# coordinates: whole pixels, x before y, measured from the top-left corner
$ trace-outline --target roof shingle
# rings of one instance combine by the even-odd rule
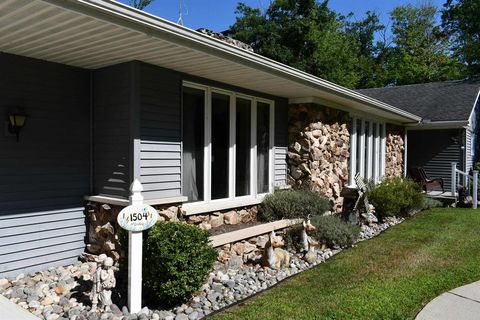
[[[419,116],[426,120],[437,121],[447,121],[468,120],[480,89],[480,77],[470,78],[471,79],[420,84],[357,90],[358,92],[389,104],[401,109]]]

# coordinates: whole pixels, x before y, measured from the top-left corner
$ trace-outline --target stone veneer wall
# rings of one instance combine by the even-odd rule
[[[327,197],[331,203],[333,212],[338,213],[342,212],[343,200],[340,194],[343,188],[348,182],[348,167],[350,136],[349,127],[352,120],[346,112],[314,104],[302,104],[289,107],[289,118],[288,183],[294,187],[306,187]]]
[[[87,243],[84,258],[89,259],[89,254],[98,255],[104,253],[111,257],[117,261],[124,255],[120,242],[120,228],[117,223],[117,215],[124,208],[121,206],[89,202],[86,207],[87,222],[88,228]],[[198,215],[185,216],[180,204],[170,204],[154,206],[158,211],[159,215],[159,221],[181,221],[186,223],[198,225],[202,229],[207,230],[225,225],[234,225],[242,223],[248,223],[257,220],[257,206],[238,208]]]
[[[402,176],[404,173],[404,154],[405,150],[404,137],[404,128],[397,126],[391,125],[387,125],[386,130],[386,155],[385,176],[388,177]]]

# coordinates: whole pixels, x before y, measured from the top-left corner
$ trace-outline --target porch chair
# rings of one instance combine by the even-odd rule
[[[420,183],[425,192],[427,192],[434,189],[438,187],[442,189],[442,192],[445,192],[444,187],[444,183],[443,178],[432,178],[428,177],[426,173],[423,168],[424,167],[412,167],[410,168],[409,169],[409,173],[412,179],[416,182]]]
[[[360,175],[361,174],[357,173],[354,178],[356,185],[357,185],[358,197],[355,204],[354,209],[354,210],[358,210],[358,206],[361,200],[363,199],[364,204],[366,213],[369,209],[370,205],[367,197],[366,194],[368,190],[367,185],[364,180]]]

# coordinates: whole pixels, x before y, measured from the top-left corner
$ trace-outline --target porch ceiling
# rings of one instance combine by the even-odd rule
[[[84,68],[93,69],[133,60],[137,60],[201,77],[277,96],[292,99],[315,97],[334,104],[345,106],[353,111],[361,111],[402,123],[420,121],[419,117],[389,105],[253,53],[237,48],[205,35],[111,0],[1,0],[0,5],[0,51]]]

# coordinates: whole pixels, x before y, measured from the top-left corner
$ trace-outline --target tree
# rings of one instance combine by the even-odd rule
[[[235,24],[230,28],[235,38],[251,45],[257,53],[305,71],[312,74],[347,87],[355,88],[360,78],[357,67],[358,63],[357,50],[357,44],[342,30],[345,21],[334,12],[328,8],[328,1],[318,2],[314,0],[272,0],[268,8],[263,12],[241,3],[237,6],[236,12],[237,16]]]
[[[360,78],[357,84],[357,88],[366,88],[383,86],[384,82],[384,68],[385,60],[388,56],[389,48],[385,39],[383,42],[374,40],[377,33],[385,31],[385,26],[381,24],[378,16],[375,12],[367,11],[365,17],[358,21],[346,21],[345,33],[350,36],[357,45],[358,65],[358,70]],[[352,18],[351,14],[346,18]]]
[[[153,2],[155,0],[129,0],[129,2],[131,6],[140,10],[142,10]]]
[[[431,82],[457,78],[461,76],[461,65],[457,59],[452,58],[449,54],[449,47],[448,38],[442,31],[435,21],[437,10],[434,6],[428,5],[421,5],[417,7],[410,5],[400,6],[394,9],[391,13],[393,40],[395,44],[392,54],[387,63],[387,71],[390,84],[401,85],[407,84]]]
[[[442,11],[442,21],[445,32],[452,37],[453,41],[452,49],[455,54],[460,60],[466,64],[468,74],[472,75],[476,74],[480,74],[480,1],[476,0],[447,0]]]

